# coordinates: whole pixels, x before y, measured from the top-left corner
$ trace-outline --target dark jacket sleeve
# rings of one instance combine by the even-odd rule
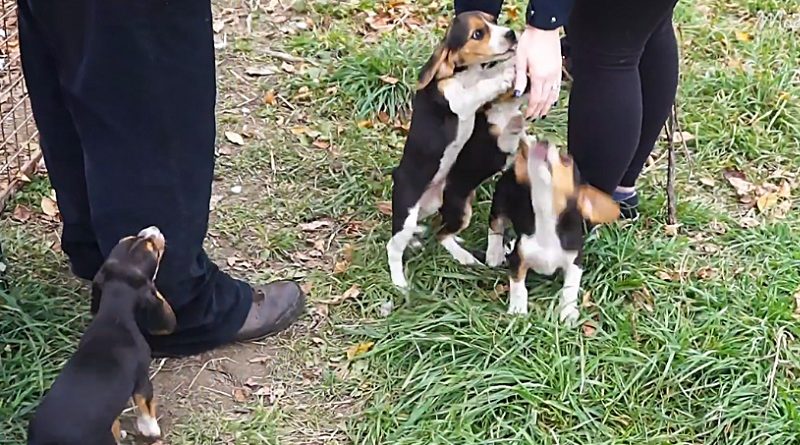
[[[481,11],[491,15],[498,19],[502,8],[503,0],[455,0],[454,3],[456,15],[466,11]]]
[[[546,30],[550,30],[555,29],[566,24],[575,0],[529,0],[528,8],[526,12],[527,20],[527,24],[536,28]],[[466,11],[477,10],[485,12],[498,18],[502,8],[503,0],[454,0],[455,13],[459,14]]]
[[[546,30],[552,30],[567,24],[568,19],[575,0],[529,0],[527,12],[527,24],[536,28]]]

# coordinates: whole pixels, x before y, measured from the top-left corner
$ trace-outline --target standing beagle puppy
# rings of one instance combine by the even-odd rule
[[[528,268],[544,275],[551,275],[560,270],[565,274],[559,305],[559,317],[562,322],[575,323],[579,317],[577,301],[583,269],[581,260],[585,236],[584,223],[595,224],[610,223],[620,217],[619,206],[610,196],[587,184],[582,184],[575,164],[569,155],[560,153],[555,145],[546,141],[534,142],[526,138],[521,143],[513,167],[506,170],[497,184],[492,203],[486,256],[488,266],[499,266],[506,258],[502,235],[509,221],[517,235],[514,246],[507,258],[510,271],[509,307],[508,312],[512,314],[527,314],[528,295],[525,283]]]
[[[517,36],[509,28],[498,26],[492,17],[480,12],[467,12],[457,15],[448,28],[444,38],[422,69],[413,102],[413,112],[409,132],[400,163],[393,171],[392,210],[392,238],[387,244],[388,261],[393,283],[403,289],[408,288],[403,268],[403,253],[419,229],[417,224],[419,220],[436,212],[441,205],[446,180],[463,147],[473,134],[477,113],[482,107],[510,90],[514,79],[513,55]]]
[[[92,287],[93,306],[97,308],[96,315],[81,338],[77,350],[67,363],[38,407],[29,425],[28,445],[115,445],[124,437],[118,418],[131,398],[138,409],[137,427],[142,434],[149,437],[158,437],[161,433],[156,418],[156,406],[149,374],[151,351],[140,330],[136,315],[140,313],[145,327],[155,335],[169,334],[175,329],[176,319],[171,307],[155,288],[154,281],[165,247],[164,237],[157,227],[149,227],[132,236],[121,239],[96,275]]]

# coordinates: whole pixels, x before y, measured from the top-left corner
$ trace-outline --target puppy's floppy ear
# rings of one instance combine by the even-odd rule
[[[90,313],[95,316],[99,310],[100,302],[101,302],[102,290],[105,280],[105,273],[102,267],[96,274],[92,282],[91,291],[91,296]]]
[[[424,65],[420,73],[417,86],[417,90],[421,90],[428,86],[433,79],[437,78],[451,77],[455,68],[450,58],[450,50],[446,48],[445,44],[441,42],[436,48],[433,54]]]
[[[520,140],[518,149],[514,159],[514,173],[518,183],[521,184],[525,184],[529,183],[528,166],[528,152],[530,148],[530,142],[527,137],[523,136]]]
[[[612,199],[609,195],[588,184],[584,184],[579,187],[578,194],[578,207],[582,215],[585,219],[597,224],[608,223],[615,221],[620,217],[620,211],[619,204]]]
[[[175,329],[177,324],[175,315],[170,305],[160,293],[151,281],[148,285],[143,287],[140,292],[140,307],[144,313],[144,318],[145,328],[153,335],[167,335],[172,333]]]

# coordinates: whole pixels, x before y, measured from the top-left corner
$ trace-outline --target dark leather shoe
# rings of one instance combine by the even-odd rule
[[[253,287],[253,302],[248,316],[236,336],[236,341],[247,341],[257,339],[268,335],[277,333],[284,330],[294,323],[305,310],[305,296],[297,283],[293,281],[278,281],[264,285]]]

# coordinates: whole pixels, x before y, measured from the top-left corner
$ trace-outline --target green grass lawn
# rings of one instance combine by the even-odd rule
[[[245,184],[244,195],[220,201],[211,230],[244,258],[261,260],[272,269],[246,272],[251,279],[275,275],[303,277],[312,287],[312,306],[357,285],[359,297],[329,307],[329,332],[336,340],[322,348],[315,339],[306,345],[320,358],[324,384],[314,385],[317,400],[356,400],[355,409],[336,420],[341,434],[300,440],[298,434],[335,412],[313,412],[291,405],[255,403],[243,412],[187,416],[168,432],[167,443],[266,443],[446,444],[800,444],[800,356],[797,297],[800,286],[800,179],[800,4],[794,0],[706,0],[680,3],[675,17],[682,46],[680,119],[683,130],[691,134],[690,159],[678,152],[678,228],[666,226],[665,203],[666,161],[661,147],[641,181],[642,217],[637,223],[606,226],[587,247],[582,315],[592,326],[567,330],[554,314],[560,282],[529,274],[530,316],[507,317],[504,271],[459,266],[433,242],[407,256],[407,274],[414,289],[404,299],[391,286],[384,252],[391,225],[380,204],[390,199],[390,174],[403,146],[402,121],[416,73],[440,30],[430,28],[449,2],[297,1],[289,21],[275,23],[272,12],[251,10],[253,33],[231,23],[230,44],[220,52],[220,129],[247,133],[246,145],[217,162],[221,185]],[[0,443],[20,443],[29,410],[70,352],[86,320],[86,292],[67,276],[63,258],[48,246],[52,225],[35,220],[21,225],[7,213],[0,220],[12,291],[0,291]],[[245,67],[283,64],[259,50],[268,46],[307,60],[272,76],[242,79]],[[464,235],[467,245],[483,249],[491,185],[479,191],[473,223]],[[529,131],[564,141],[567,111],[562,105]],[[331,222],[322,259],[309,255],[311,234],[298,225],[323,219]],[[47,182],[39,179],[12,202],[34,207],[47,191]],[[352,359],[346,375],[340,372],[347,347],[373,341],[370,351]],[[738,197],[727,177],[744,178],[747,193]],[[381,305],[392,298],[397,309],[386,319],[379,317]],[[300,16],[312,24],[285,32]],[[352,247],[352,258],[334,270],[344,253]],[[374,30],[388,24],[396,26],[380,35]]]

